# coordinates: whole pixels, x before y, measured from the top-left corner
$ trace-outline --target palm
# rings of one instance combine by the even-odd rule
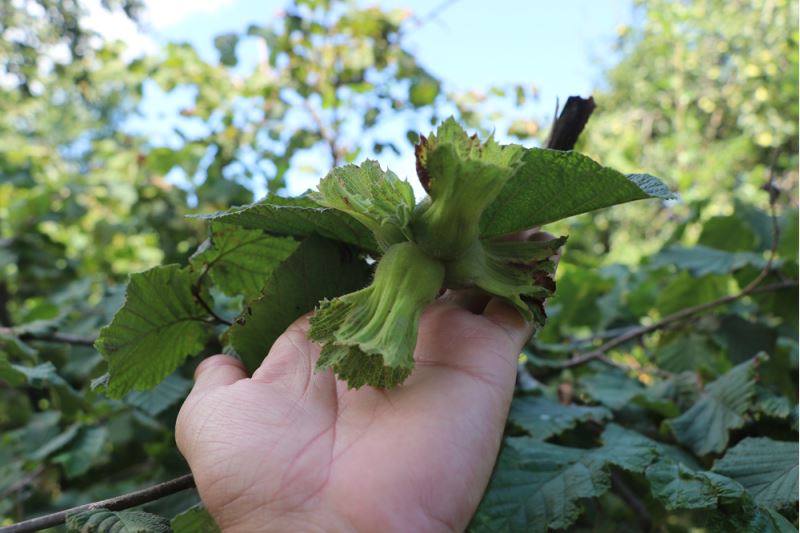
[[[493,301],[483,314],[474,314],[452,303],[436,302],[423,314],[415,358],[417,367],[405,385],[387,392],[368,387],[351,391],[329,371],[316,374],[312,370],[320,348],[306,339],[307,320],[299,320],[278,340],[264,363],[249,380],[231,358],[208,361],[214,372],[202,372],[178,419],[178,444],[190,463],[202,498],[216,519],[228,530],[253,531],[254,523],[262,530],[318,526],[322,530],[415,531],[460,530],[466,525],[484,490],[496,456],[514,384],[517,355],[529,332],[515,311]]]

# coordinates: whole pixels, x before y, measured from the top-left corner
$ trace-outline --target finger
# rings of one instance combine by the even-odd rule
[[[308,338],[310,312],[296,320],[274,343],[267,356],[251,378],[255,381],[269,383],[281,380],[286,381],[297,381],[301,383],[307,382],[312,374],[320,352],[320,346]]]
[[[190,461],[193,447],[199,433],[198,424],[202,423],[203,416],[196,416],[196,409],[201,403],[201,399],[208,393],[220,387],[227,386],[247,378],[247,374],[243,363],[237,359],[227,355],[214,355],[203,360],[195,370],[195,383],[188,397],[182,406],[176,421],[176,444],[183,455]]]
[[[485,292],[479,289],[467,289],[455,290],[449,289],[438,299],[443,302],[452,303],[469,311],[474,314],[478,314],[482,313],[491,297]]]
[[[247,377],[247,373],[243,363],[239,359],[226,355],[214,355],[202,361],[195,371],[195,383],[191,392],[204,392],[222,386],[229,385]]]
[[[548,240],[546,239],[538,239],[532,238],[535,236],[545,234],[540,231],[539,227],[535,227],[525,230],[523,230],[514,234],[509,235],[504,238],[507,240],[519,241],[530,240]]]
[[[536,231],[527,236],[526,240],[533,241],[547,241],[555,239],[555,236],[547,232]],[[558,248],[557,252],[549,259],[557,266],[560,260],[562,252],[562,248]]]
[[[507,334],[515,351],[519,351],[527,342],[533,333],[534,327],[532,323],[527,322],[515,308],[506,302],[498,298],[492,298],[487,305],[483,313],[484,317]]]

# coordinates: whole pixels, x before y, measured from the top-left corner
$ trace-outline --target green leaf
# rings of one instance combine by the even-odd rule
[[[274,270],[259,298],[251,303],[228,331],[227,336],[229,342],[251,372],[260,365],[273,343],[297,318],[310,311],[323,299],[337,296],[361,288],[369,279],[369,267],[348,247],[321,237],[313,236],[303,241],[287,260]]]
[[[575,215],[614,205],[647,198],[671,199],[676,198],[658,178],[643,174],[624,175],[612,169],[603,167],[588,157],[577,153],[534,148],[527,150],[522,159],[522,165],[483,214],[481,221],[481,236],[486,237],[506,234],[552,222]]]
[[[574,326],[586,326],[596,331],[602,328],[609,316],[609,309],[600,305],[602,297],[614,290],[616,284],[614,280],[604,277],[596,269],[582,268],[562,263],[559,267],[561,276],[558,282],[558,289],[550,302],[550,306],[559,306],[559,321]]]
[[[751,225],[739,214],[724,216],[716,216],[704,221],[702,228],[702,232],[698,240],[698,244],[704,247],[732,252],[741,251],[751,251],[757,248],[760,240]]]
[[[512,422],[528,432],[531,437],[536,440],[546,440],[551,437],[559,434],[568,429],[574,428],[578,423],[592,421],[600,423],[611,418],[612,414],[609,410],[603,407],[591,407],[572,405],[564,405],[542,397],[521,397],[514,400],[511,406],[509,418]]]
[[[735,504],[722,509],[721,512],[711,514],[711,519],[708,523],[708,531],[715,533],[797,533],[797,528],[788,520],[776,511],[764,507],[751,504]]]
[[[202,504],[198,504],[177,515],[171,521],[172,533],[219,533],[219,528],[214,520]]]
[[[743,426],[745,422],[744,414],[748,409],[755,391],[755,367],[762,359],[758,357],[737,366],[707,386],[697,402],[688,410],[679,417],[668,421],[668,425],[679,442],[691,448],[696,454],[701,456],[712,452],[719,453],[727,447],[729,431]]]
[[[652,494],[664,505],[667,510],[711,508],[717,506],[719,500],[728,501],[740,498],[744,492],[743,488],[731,480],[719,475],[709,472],[693,470],[682,463],[667,459],[663,459],[647,467],[645,474],[650,484]]]
[[[610,371],[609,372],[597,373],[582,377],[579,382],[582,387],[591,398],[614,410],[620,410],[633,401],[635,397],[643,393],[645,389],[638,381],[630,378],[622,372]]]
[[[25,374],[18,370],[15,365],[10,364],[5,353],[0,352],[0,382],[4,382],[12,386],[17,386],[26,382],[26,378]]]
[[[393,244],[409,240],[413,237],[408,227],[415,204],[413,189],[406,181],[401,180],[391,171],[383,171],[377,161],[367,160],[361,166],[349,165],[333,169],[318,185],[319,192],[309,195],[321,205],[336,209],[351,216],[371,230],[382,249],[386,249]]]
[[[198,215],[194,218],[218,221],[225,224],[232,224],[249,229],[259,229],[275,234],[305,237],[315,233],[327,238],[350,244],[370,252],[378,252],[379,248],[370,230],[352,217],[335,209],[321,207],[308,197],[286,198],[275,195],[271,195],[258,202],[242,207],[233,208],[226,211],[203,215]]]
[[[214,45],[220,54],[220,61],[223,65],[230,66],[235,66],[237,63],[236,48],[240,37],[235,33],[227,33],[219,35],[214,38]]]
[[[187,356],[200,353],[209,335],[209,325],[205,321],[207,314],[194,297],[191,290],[192,274],[176,265],[155,268],[130,276],[124,305],[116,314],[110,324],[101,329],[96,346],[108,362],[110,376],[107,387],[108,395],[119,399],[132,390],[145,390],[156,385],[180,365]]]
[[[31,347],[16,336],[8,335],[0,331],[0,355],[4,355],[8,357],[9,360],[26,361],[31,361],[35,360],[36,350]]]
[[[412,83],[409,88],[409,100],[414,106],[419,107],[432,104],[435,100],[440,90],[439,84],[434,78],[424,77],[419,80]]]
[[[55,452],[60,450],[72,441],[77,436],[81,426],[79,423],[74,423],[65,430],[47,441],[38,448],[29,453],[29,459],[36,461],[41,461]]]
[[[708,336],[682,331],[674,335],[670,335],[663,339],[655,351],[654,356],[656,364],[661,368],[670,372],[695,371],[701,369],[711,369],[716,370],[719,362],[719,350],[709,342]],[[751,352],[750,356],[755,355]]]
[[[793,209],[784,215],[784,222],[782,226],[777,250],[781,257],[788,260],[797,261],[798,259],[798,231],[800,231],[798,220],[798,209]]]
[[[86,473],[100,456],[108,437],[108,431],[106,427],[99,426],[97,427],[82,427],[67,449],[52,459],[56,463],[60,463],[64,469],[65,474],[68,479],[74,478]]]
[[[488,489],[470,528],[480,532],[511,531],[544,532],[551,528],[560,529],[570,526],[581,513],[580,499],[600,496],[610,489],[609,465],[613,465],[632,472],[642,472],[655,457],[657,452],[654,443],[636,432],[626,430],[611,423],[603,433],[601,447],[588,449],[572,448],[546,443],[527,437],[508,439],[498,461]]]
[[[752,496],[756,503],[775,509],[784,509],[796,505],[798,501],[798,443],[778,441],[768,438],[752,438],[745,438],[714,463],[713,471],[740,482]]]
[[[206,269],[215,286],[228,295],[243,295],[246,300],[259,293],[264,286],[273,269],[288,257],[298,245],[297,241],[289,237],[277,237],[265,234],[262,230],[249,230],[236,226],[211,222],[210,227],[210,236],[190,259],[191,264],[199,271]]]
[[[749,359],[761,352],[774,353],[777,341],[778,333],[775,328],[755,320],[749,320],[737,315],[730,314],[722,317],[718,328],[713,336],[725,349],[726,356],[732,363],[737,364]]]
[[[793,414],[796,407],[787,397],[773,393],[768,389],[762,386],[757,386],[757,396],[753,411],[759,415],[782,420],[788,419]]]
[[[152,389],[145,391],[134,391],[125,396],[124,401],[128,404],[136,407],[140,409],[151,416],[157,416],[162,412],[185,398],[192,386],[192,381],[182,377],[175,372],[167,377]]]
[[[67,516],[66,525],[70,533],[171,533],[169,519],[141,511],[111,511],[101,508],[87,511]]]
[[[671,277],[669,281],[659,294],[657,302],[657,308],[662,315],[667,315],[691,306],[708,302],[729,294],[729,277],[720,275],[709,275],[699,278],[692,277],[686,271],[682,271]]]
[[[749,266],[761,269],[766,265],[766,260],[762,255],[748,251],[731,252],[710,248],[699,244],[690,248],[674,245],[668,246],[653,257],[650,264],[655,267],[674,265],[677,269],[689,271],[694,277],[701,277],[710,274],[728,274]]]
[[[50,385],[69,387],[68,383],[58,374],[54,365],[50,361],[31,367],[13,364],[9,366],[16,372],[24,377],[24,381],[31,386],[39,388]],[[0,356],[0,374],[2,371],[2,356]]]

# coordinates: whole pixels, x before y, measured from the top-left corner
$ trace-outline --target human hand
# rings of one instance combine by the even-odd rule
[[[511,306],[473,291],[450,291],[429,306],[422,315],[415,355],[416,367],[404,385],[387,391],[367,387],[351,391],[329,371],[313,372],[320,347],[307,339],[308,316],[299,319],[276,342],[264,362],[249,378],[239,360],[225,355],[210,356],[197,367],[195,385],[178,415],[175,440],[193,470],[200,496],[224,532],[299,531],[463,531],[475,511],[488,482],[497,454],[514,388],[518,356],[532,329]]]

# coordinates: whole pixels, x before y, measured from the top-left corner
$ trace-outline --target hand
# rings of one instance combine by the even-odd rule
[[[301,531],[463,531],[485,491],[497,454],[514,388],[518,356],[532,331],[516,310],[498,300],[470,291],[451,291],[429,306],[422,315],[415,358],[416,368],[404,385],[388,391],[367,387],[351,391],[329,371],[313,372],[320,347],[307,339],[308,316],[299,319],[276,342],[265,360],[249,379],[239,360],[223,355],[211,356],[197,367],[195,385],[177,417],[176,444],[189,462],[203,501],[224,532]]]

